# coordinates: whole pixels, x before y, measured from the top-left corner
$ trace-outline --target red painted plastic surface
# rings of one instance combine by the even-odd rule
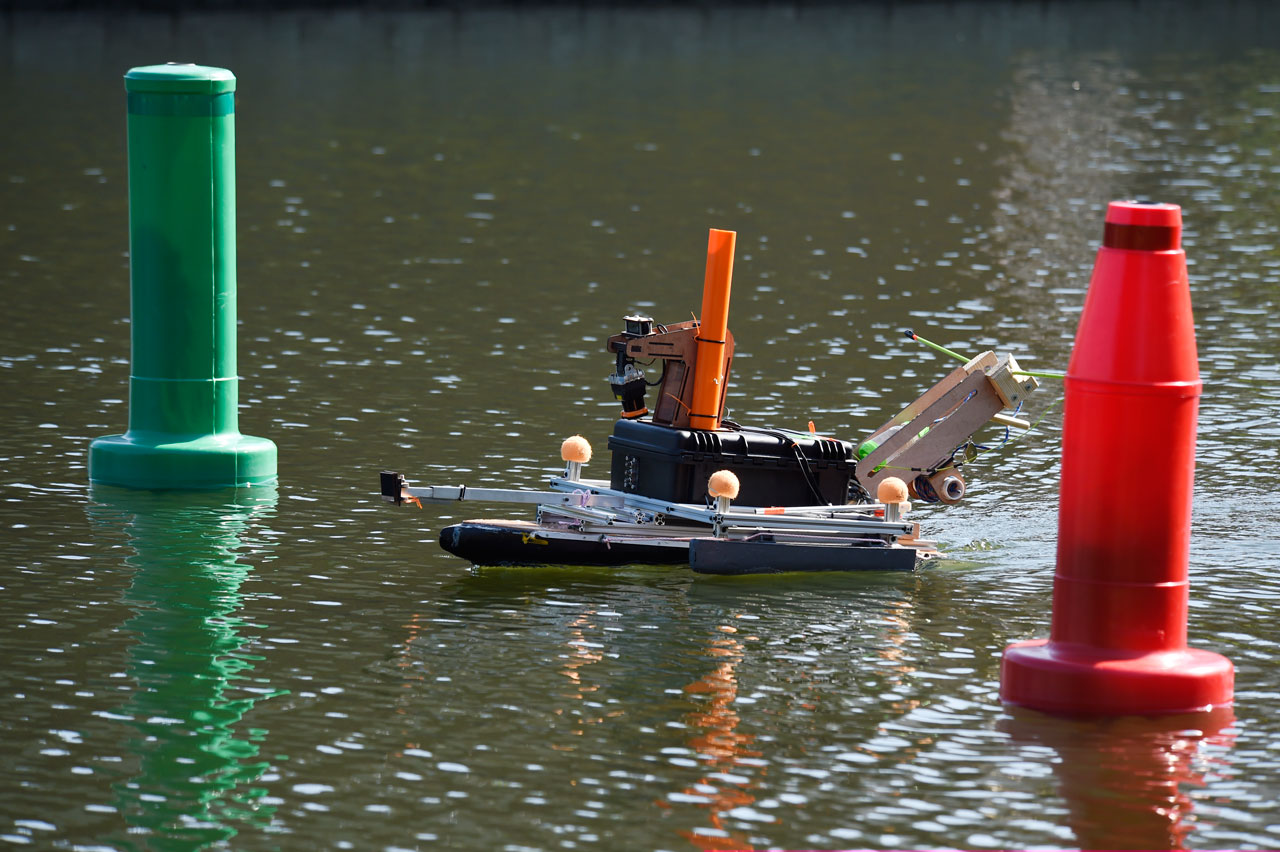
[[[1066,380],[1058,549],[1050,639],[1011,645],[1003,655],[1001,700],[1050,712],[1118,715],[1187,712],[1230,703],[1233,693],[1233,667],[1226,657],[1186,647],[1190,523],[1198,400],[1201,390],[1184,251],[1180,247],[1181,213],[1177,206],[1113,202],[1108,209],[1106,234],[1095,265]],[[1128,247],[1136,245],[1172,245],[1158,250]]]

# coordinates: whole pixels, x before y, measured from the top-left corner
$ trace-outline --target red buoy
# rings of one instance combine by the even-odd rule
[[[1180,244],[1181,212],[1177,205],[1113,202],[1108,207],[1103,243],[1097,258],[1066,377],[1058,545],[1050,639],[1016,643],[1006,649],[1002,663],[1001,700],[1052,713],[1123,715],[1191,712],[1232,702],[1234,666],[1223,655],[1186,647],[1190,529],[1198,402],[1201,391],[1185,256]]]

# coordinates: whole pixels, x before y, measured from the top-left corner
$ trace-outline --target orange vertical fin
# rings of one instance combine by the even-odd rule
[[[709,430],[719,429],[726,382],[725,372],[729,306],[736,232],[710,229],[701,316],[697,342],[692,403],[689,415],[691,428]]]

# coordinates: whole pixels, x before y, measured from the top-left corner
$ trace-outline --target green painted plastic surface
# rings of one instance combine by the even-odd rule
[[[261,484],[276,479],[276,449],[269,440],[240,435],[238,425],[238,387],[236,349],[236,299],[234,75],[224,69],[172,64],[131,69],[125,77],[128,94],[128,132],[132,354],[128,432],[98,439],[90,446],[90,481],[139,488],[210,488]]]
[[[187,63],[169,63],[133,68],[124,75],[127,92],[186,93],[216,94],[235,91],[236,79],[233,73],[226,69],[203,66]]]

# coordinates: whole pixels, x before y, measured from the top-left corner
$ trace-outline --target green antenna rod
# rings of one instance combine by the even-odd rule
[[[941,353],[966,363],[972,359],[968,357],[919,336],[910,329],[904,329],[903,333],[908,338]],[[1065,373],[1053,371],[1035,371],[1026,369],[1019,366],[1018,373],[1039,378],[1054,379],[1060,380],[1067,378]]]

